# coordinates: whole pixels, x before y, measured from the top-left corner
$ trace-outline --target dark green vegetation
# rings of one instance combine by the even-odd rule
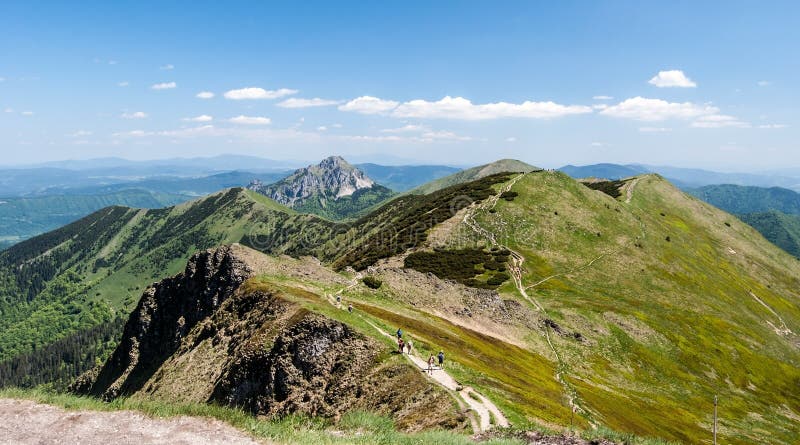
[[[357,190],[352,195],[340,197],[336,199],[332,199],[321,196],[315,196],[306,200],[302,203],[293,207],[293,209],[299,212],[313,214],[332,220],[340,220],[362,216],[371,209],[386,201],[395,195],[393,191],[386,187],[377,184],[370,188]]]
[[[116,205],[137,208],[157,208],[171,206],[190,199],[185,195],[158,193],[142,190],[125,190],[119,192],[95,195],[61,195],[15,198],[0,198],[0,240],[5,240],[10,244],[53,230],[87,215],[102,208]]]
[[[0,362],[0,381],[3,385],[24,388],[43,386],[62,391],[80,375],[92,368],[105,362],[117,344],[125,320],[119,317],[110,321],[77,331],[41,348],[35,349],[31,352],[16,355],[12,359]]]
[[[740,219],[757,230],[767,239],[782,249],[795,257],[800,258],[800,216],[787,214],[777,211],[767,211],[769,212],[754,213],[739,215]]]
[[[621,190],[622,186],[627,182],[618,180],[612,181],[599,181],[583,182],[584,185],[594,190],[600,191],[614,198],[620,197],[622,193]]]
[[[511,277],[506,273],[509,252],[505,250],[489,251],[481,249],[467,248],[468,249],[451,250],[437,249],[432,252],[415,252],[407,256],[404,261],[404,267],[409,268],[425,273],[432,273],[442,279],[447,279],[456,281],[471,287],[495,289]]]
[[[687,190],[687,192],[706,202],[730,213],[737,214],[759,213],[774,210],[788,214],[800,215],[800,193],[785,188],[775,187],[769,188],[724,184],[722,185],[713,185]]]
[[[493,186],[511,179],[509,173],[497,173],[475,181],[448,187],[424,196],[406,195],[393,200],[376,211],[358,220],[352,228],[332,241],[333,245],[351,239],[357,242],[344,244],[345,251],[336,251],[334,266],[339,269],[349,266],[361,271],[380,259],[390,257],[420,245],[426,241],[430,229],[452,217],[460,210],[474,203],[482,201],[494,194]]]
[[[362,279],[363,284],[372,289],[379,289],[383,284],[381,280],[372,276],[367,276]]]

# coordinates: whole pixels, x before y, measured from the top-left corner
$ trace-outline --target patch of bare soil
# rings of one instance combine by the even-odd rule
[[[127,411],[102,412],[96,411],[67,411],[63,409],[26,400],[0,399],[0,444],[35,444],[39,445],[60,444],[104,445],[179,444],[215,444],[255,445],[260,443],[244,433],[225,423],[215,419],[188,417],[184,416],[166,419],[154,419],[137,412]]]

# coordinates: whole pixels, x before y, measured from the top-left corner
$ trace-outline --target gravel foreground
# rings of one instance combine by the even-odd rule
[[[25,400],[0,399],[0,444],[33,444],[40,445],[59,444],[102,445],[187,444],[220,445],[224,444],[239,445],[251,445],[262,444],[226,423],[213,419],[182,416],[168,419],[155,419],[133,411],[122,411],[106,412],[82,410],[78,411],[69,411],[52,406]]]

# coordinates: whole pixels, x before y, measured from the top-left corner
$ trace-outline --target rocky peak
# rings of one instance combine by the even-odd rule
[[[340,198],[353,195],[358,190],[371,188],[376,184],[366,174],[339,156],[332,156],[323,160],[318,164],[296,170],[293,174],[274,184],[265,185],[256,179],[247,188],[265,195],[282,204],[293,207],[311,198],[336,200]]]

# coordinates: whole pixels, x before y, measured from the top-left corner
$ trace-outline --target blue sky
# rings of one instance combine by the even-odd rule
[[[800,69],[800,7],[797,2],[561,2],[541,2],[289,2],[159,3],[83,2],[79,6],[56,2],[2,2],[0,13],[0,165],[112,156],[134,159],[207,156],[223,153],[249,154],[278,159],[314,160],[334,152],[352,159],[392,163],[421,162],[465,165],[512,156],[543,167],[600,162],[632,162],[738,170],[800,167],[797,73]],[[213,93],[211,98],[196,97],[202,92]]]

